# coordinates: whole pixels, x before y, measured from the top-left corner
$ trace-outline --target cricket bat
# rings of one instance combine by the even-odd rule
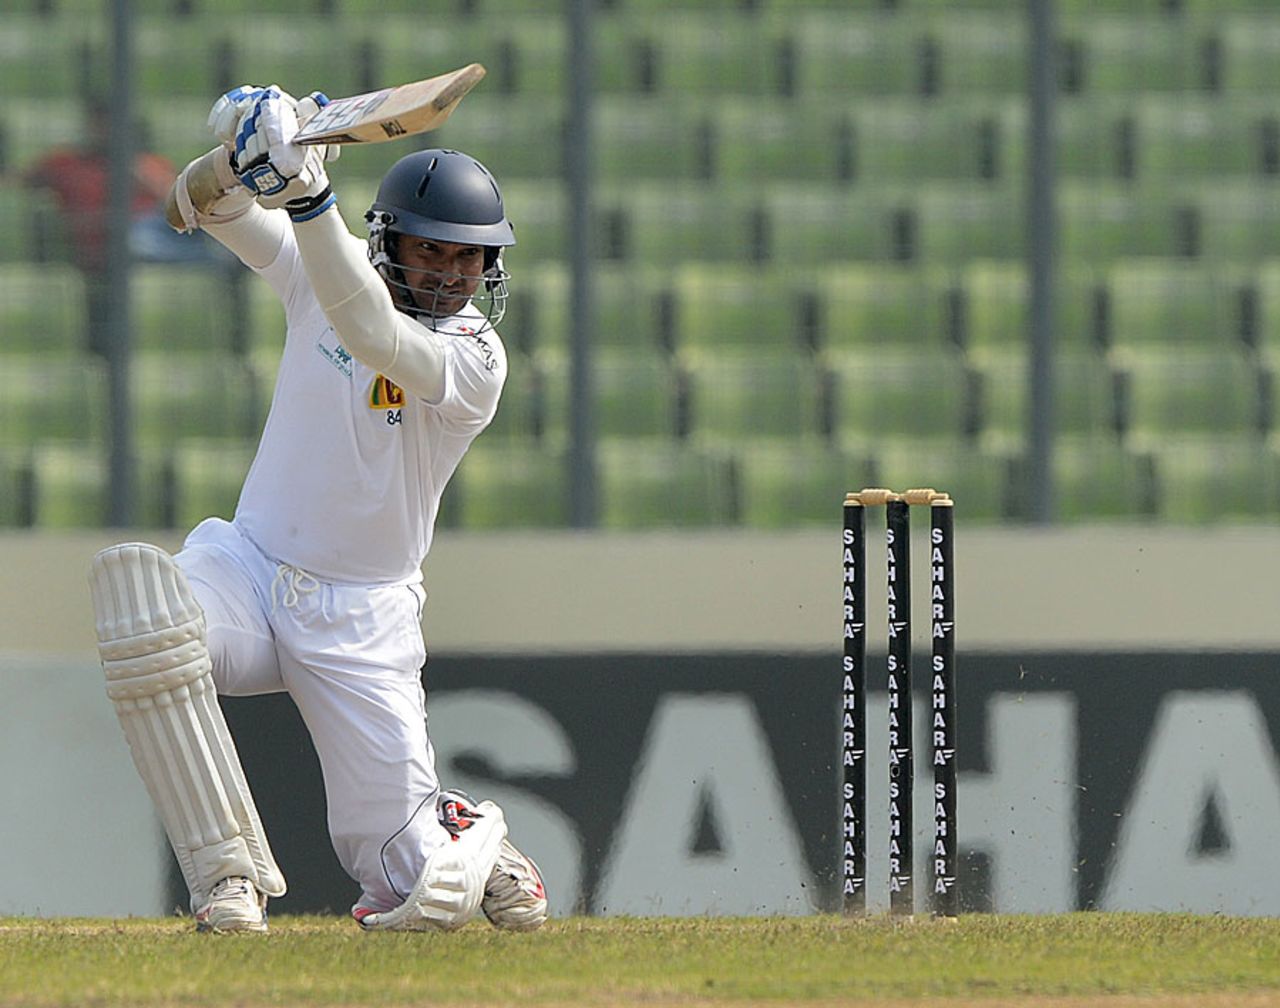
[[[424,80],[334,100],[317,112],[295,136],[295,142],[305,145],[367,143],[383,142],[430,131],[442,125],[467,93],[485,76],[485,68],[480,63],[473,63],[456,70]]]

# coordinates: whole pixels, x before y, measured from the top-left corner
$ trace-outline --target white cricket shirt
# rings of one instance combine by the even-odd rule
[[[291,232],[274,263],[258,271],[282,299],[286,315],[286,340],[268,419],[237,506],[234,522],[270,557],[336,583],[415,583],[430,546],[442,491],[470,444],[493,417],[507,370],[505,347],[473,306],[435,326],[447,333],[445,393],[437,404],[416,399],[355,359],[342,347],[316,299]],[[402,339],[425,328],[402,315]]]

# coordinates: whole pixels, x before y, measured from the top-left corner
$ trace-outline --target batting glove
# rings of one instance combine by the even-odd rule
[[[254,98],[252,106],[242,113],[236,127],[232,165],[242,184],[254,193],[259,204],[268,209],[284,207],[294,221],[305,221],[322,213],[336,202],[324,166],[324,150],[294,143],[293,139],[300,127],[300,111],[307,119],[329,100],[317,91],[300,102],[275,87],[269,87]]]

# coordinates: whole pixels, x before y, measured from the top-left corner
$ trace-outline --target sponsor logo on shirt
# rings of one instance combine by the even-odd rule
[[[353,368],[353,359],[351,355],[340,343],[333,328],[328,326],[317,341],[317,349],[328,361],[348,379],[352,378]]]

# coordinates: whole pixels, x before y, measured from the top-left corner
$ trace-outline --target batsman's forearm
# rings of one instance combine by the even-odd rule
[[[336,206],[313,218],[293,225],[304,268],[326,316],[346,349],[365,365],[382,373],[411,394],[429,401],[438,401],[445,391],[444,337],[418,324],[396,310],[381,276],[368,261],[366,246],[351,235]]]

